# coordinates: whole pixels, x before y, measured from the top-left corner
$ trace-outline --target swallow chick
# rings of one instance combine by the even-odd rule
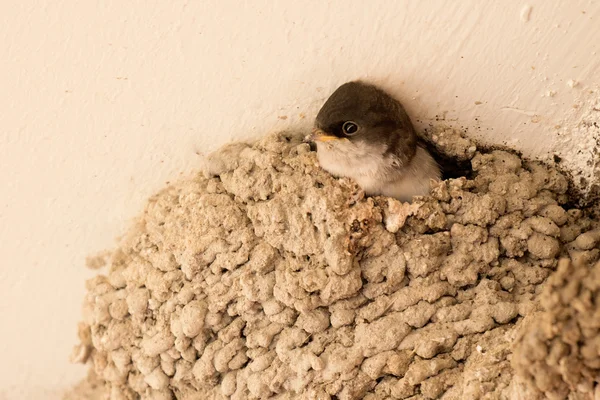
[[[418,140],[415,130],[402,105],[384,91],[370,84],[358,81],[342,84],[327,100],[318,113],[310,139],[316,143],[318,160],[322,168],[337,177],[349,177],[355,180],[367,195],[380,195],[393,197],[402,201],[410,201],[413,196],[427,195],[430,190],[430,179],[439,180],[441,176],[440,168],[435,160]]]

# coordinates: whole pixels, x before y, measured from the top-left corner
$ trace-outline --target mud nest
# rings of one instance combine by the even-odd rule
[[[470,141],[451,130],[438,130],[427,137],[440,152],[471,165],[470,177],[441,181],[430,195],[405,204],[385,197],[368,197],[349,179],[336,179],[319,168],[314,152],[295,135],[285,133],[269,136],[252,145],[232,144],[209,158],[205,173],[169,186],[149,200],[144,213],[108,258],[108,272],[89,281],[74,360],[91,364],[88,379],[66,398],[75,398],[86,390],[99,398],[122,399],[480,399],[555,398],[592,399],[597,389],[600,369],[600,277],[598,224],[582,211],[566,207],[568,180],[553,168],[504,151],[482,152]],[[570,258],[558,267],[561,256]]]

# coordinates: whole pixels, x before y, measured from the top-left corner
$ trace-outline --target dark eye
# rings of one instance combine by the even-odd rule
[[[349,136],[350,136],[354,134],[358,131],[359,127],[358,126],[355,122],[352,121],[348,121],[343,124],[342,129],[344,133],[345,134]]]

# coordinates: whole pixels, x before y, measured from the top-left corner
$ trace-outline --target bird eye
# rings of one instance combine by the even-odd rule
[[[353,135],[357,132],[359,128],[357,124],[352,121],[348,121],[343,124],[342,129],[344,133],[345,134],[349,136]]]

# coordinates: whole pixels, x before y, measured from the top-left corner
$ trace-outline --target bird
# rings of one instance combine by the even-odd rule
[[[370,196],[388,196],[404,202],[411,202],[414,196],[426,196],[431,188],[431,180],[437,181],[441,179],[440,166],[419,140],[414,127],[402,104],[387,93],[374,85],[363,81],[352,81],[343,84],[335,90],[325,102],[317,114],[312,132],[308,139],[316,144],[317,157],[320,167],[334,176],[351,178]]]

